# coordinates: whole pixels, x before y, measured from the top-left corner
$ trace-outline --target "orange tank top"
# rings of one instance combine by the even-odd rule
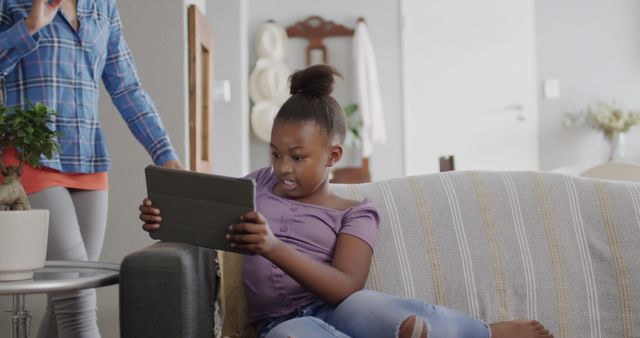
[[[85,190],[108,190],[108,176],[107,172],[93,173],[63,173],[49,168],[43,167],[35,168],[25,163],[23,168],[23,172],[20,178],[27,195],[38,192],[50,187],[57,186]],[[19,165],[17,150],[12,148],[4,151],[3,156],[3,161],[6,166],[11,165]],[[4,180],[0,174],[0,183]]]

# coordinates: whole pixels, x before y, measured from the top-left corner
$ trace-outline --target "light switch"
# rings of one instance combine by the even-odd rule
[[[552,78],[544,80],[543,87],[544,98],[549,99],[555,99],[559,98],[559,80],[556,78]]]
[[[224,79],[226,80],[214,80],[214,86],[213,90],[214,102],[220,102],[227,103],[231,101],[231,95],[230,80]]]

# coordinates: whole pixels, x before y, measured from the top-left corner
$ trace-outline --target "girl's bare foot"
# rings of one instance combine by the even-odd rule
[[[537,321],[533,320],[515,320],[513,321],[506,321],[494,323],[489,325],[492,333],[492,338],[511,338],[515,337],[522,338],[553,338],[554,336]]]

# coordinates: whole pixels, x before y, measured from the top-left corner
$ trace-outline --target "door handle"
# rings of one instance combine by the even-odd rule
[[[517,104],[512,104],[507,106],[504,110],[510,111],[515,113],[517,121],[522,122],[526,120],[525,110],[523,104],[519,104],[515,103]]]

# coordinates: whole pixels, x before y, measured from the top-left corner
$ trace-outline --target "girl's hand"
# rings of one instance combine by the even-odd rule
[[[139,207],[140,214],[139,219],[146,223],[142,225],[143,230],[148,232],[159,229],[161,220],[160,214],[160,210],[152,207],[152,203],[149,198],[145,198],[142,203]]]
[[[270,253],[282,243],[272,232],[265,218],[259,212],[248,212],[241,216],[241,223],[235,224],[229,227],[230,232],[227,235],[227,239],[232,247],[241,249],[245,251],[262,255],[266,255]]]
[[[52,0],[50,4],[48,0],[32,0],[32,7],[30,12],[28,16],[25,20],[25,24],[29,30],[30,34],[33,35],[42,28],[48,25],[53,19],[57,13],[61,5],[63,0]]]

